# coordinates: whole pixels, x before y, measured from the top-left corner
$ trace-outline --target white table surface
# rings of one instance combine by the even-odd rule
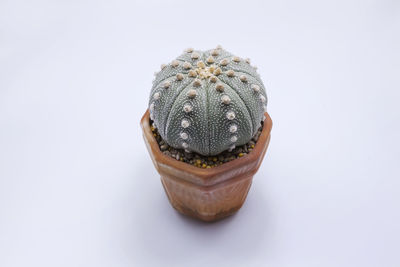
[[[0,1],[0,267],[147,266],[371,266],[400,267],[400,48],[400,1],[220,1],[34,1]],[[143,142],[139,121],[146,108],[154,71],[190,46],[201,49],[213,48],[218,44],[242,57],[250,57],[259,70],[268,90],[270,114],[274,123],[269,151],[255,178],[245,205],[235,216],[214,224],[203,224],[179,215],[170,206]]]

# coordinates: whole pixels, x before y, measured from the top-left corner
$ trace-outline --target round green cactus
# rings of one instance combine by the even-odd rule
[[[162,138],[172,147],[184,149],[188,152],[196,152],[203,155],[215,155],[227,150],[231,150],[240,145],[247,143],[255,134],[260,126],[267,103],[265,88],[255,67],[251,66],[249,61],[235,56],[219,47],[204,52],[188,49],[180,56],[167,65],[162,65],[160,70],[156,75],[150,95],[149,105],[150,115]]]

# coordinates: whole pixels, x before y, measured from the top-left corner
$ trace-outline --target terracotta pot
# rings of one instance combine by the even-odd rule
[[[144,139],[153,162],[157,170],[161,176],[161,180],[170,202],[175,209],[184,214],[205,221],[214,221],[230,215],[239,210],[245,200],[252,182],[253,175],[257,172],[265,154],[270,140],[270,134],[272,126],[272,122],[270,116],[266,112],[263,130],[253,150],[248,154],[242,157],[213,168],[207,169],[203,169],[174,159],[163,154],[160,150],[158,144],[151,131],[149,119],[149,111],[146,111],[141,120],[141,124]]]

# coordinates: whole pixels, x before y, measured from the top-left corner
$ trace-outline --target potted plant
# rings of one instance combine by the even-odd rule
[[[253,176],[259,168],[269,144],[272,122],[266,110],[267,98],[263,82],[250,61],[235,56],[219,47],[205,52],[189,49],[169,64],[161,66],[161,71],[156,74],[150,94],[149,107],[142,118],[141,123],[144,139],[153,162],[161,176],[161,180],[170,202],[175,209],[182,213],[204,221],[214,221],[232,214],[238,210],[244,202],[251,184]]]

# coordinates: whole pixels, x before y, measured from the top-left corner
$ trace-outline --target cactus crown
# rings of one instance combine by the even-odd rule
[[[156,74],[150,95],[149,104],[150,116],[163,139],[172,147],[184,149],[188,152],[196,152],[203,155],[215,155],[227,150],[246,143],[254,136],[261,124],[266,107],[267,99],[265,88],[255,67],[251,66],[250,61],[235,56],[219,47],[203,52],[194,50],[190,48],[169,64],[161,66],[161,71]]]

